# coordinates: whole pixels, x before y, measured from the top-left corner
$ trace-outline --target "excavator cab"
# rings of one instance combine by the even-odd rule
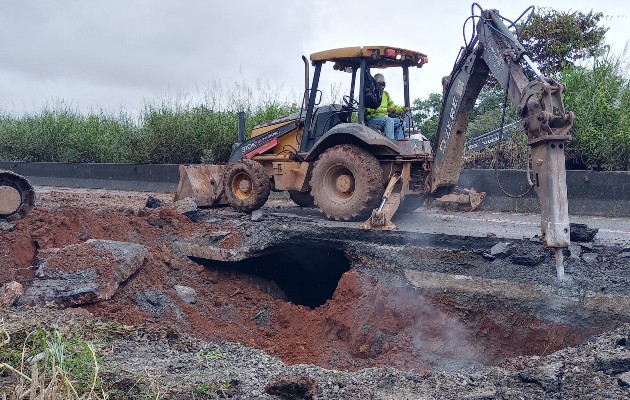
[[[404,106],[410,107],[409,78],[409,69],[415,67],[419,68],[428,62],[428,57],[424,53],[390,46],[363,46],[334,49],[311,54],[310,59],[315,69],[312,81],[309,84],[308,71],[308,65],[304,56],[306,66],[305,71],[306,77],[305,98],[305,126],[307,134],[300,144],[300,151],[304,153],[309,151],[322,135],[318,125],[319,113],[323,111],[317,107],[316,99],[318,95],[321,72],[325,63],[333,63],[333,70],[351,74],[350,88],[349,93],[343,96],[341,108],[337,107],[335,113],[339,122],[349,123],[353,122],[367,126],[376,131],[382,132],[381,128],[366,121],[366,99],[367,79],[371,78],[371,71],[375,69],[398,68],[402,69],[402,78],[404,93]],[[354,119],[350,118],[353,113],[357,113]],[[330,129],[335,125],[325,126]],[[408,126],[412,126],[409,120]]]

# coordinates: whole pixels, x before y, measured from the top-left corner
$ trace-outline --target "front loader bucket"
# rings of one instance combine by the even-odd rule
[[[186,198],[193,198],[198,207],[218,205],[227,203],[222,193],[222,176],[226,166],[220,165],[179,165],[180,178],[174,199],[176,201]]]

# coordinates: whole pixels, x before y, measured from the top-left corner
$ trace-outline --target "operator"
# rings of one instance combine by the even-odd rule
[[[374,79],[382,90],[383,88],[381,105],[376,109],[366,108],[367,120],[372,124],[378,125],[382,126],[387,137],[393,140],[404,140],[404,133],[405,125],[402,119],[389,117],[388,115],[394,113],[408,112],[411,108],[396,105],[391,98],[387,91],[383,90],[386,84],[384,76],[380,73],[374,74]]]

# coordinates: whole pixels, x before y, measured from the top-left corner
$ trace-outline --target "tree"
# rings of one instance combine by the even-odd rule
[[[545,74],[552,75],[560,73],[565,66],[574,66],[577,61],[601,54],[605,48],[603,41],[608,28],[597,25],[604,16],[601,12],[559,11],[549,8],[535,9],[527,21],[517,24],[519,40],[530,53],[531,57]],[[499,86],[491,75],[488,84],[482,89],[471,117],[469,135],[475,135],[498,128],[500,124],[496,117],[496,110],[502,110],[505,91]],[[442,93],[432,93],[426,100],[418,99],[413,101],[414,121],[427,137],[433,138],[437,131],[442,98]],[[507,111],[506,124],[517,118],[515,109],[509,104]]]
[[[413,121],[416,126],[429,140],[433,140],[438,130],[439,116],[442,105],[442,93],[431,93],[426,100],[416,99],[413,102],[413,112],[414,110]]]
[[[576,61],[591,58],[604,53],[603,39],[609,28],[598,25],[604,14],[600,12],[591,11],[586,14],[580,11],[560,11],[549,8],[539,8],[534,11],[528,20],[518,25],[519,34],[518,38],[530,53],[530,57],[538,64],[542,72],[548,75],[553,75],[562,71],[565,66],[574,66]]]

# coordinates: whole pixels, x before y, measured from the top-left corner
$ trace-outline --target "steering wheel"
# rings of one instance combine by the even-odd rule
[[[359,107],[359,102],[354,98],[347,95],[344,95],[342,99],[344,107],[350,110],[357,110]]]

